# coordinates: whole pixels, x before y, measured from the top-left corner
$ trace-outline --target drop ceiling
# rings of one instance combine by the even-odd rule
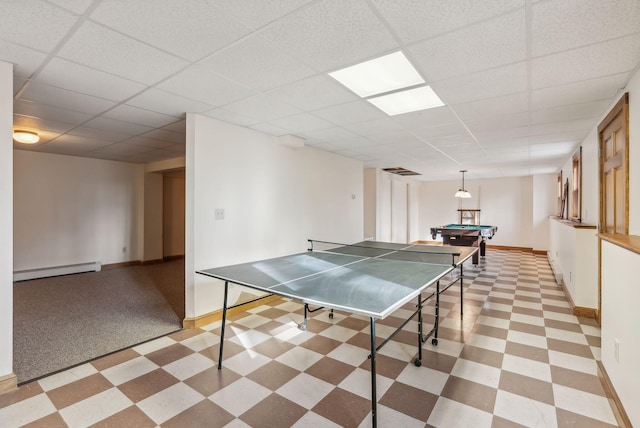
[[[14,64],[14,126],[37,130],[43,139],[32,147],[14,143],[16,149],[139,163],[147,163],[185,155],[185,112],[197,113],[277,136],[291,134],[304,139],[306,145],[361,160],[366,168],[402,167],[419,173],[418,180],[458,179],[460,169],[468,170],[468,178],[505,177],[557,172],[616,99],[640,64],[640,2],[633,0],[325,0],[134,0],[3,0],[0,18],[0,60]],[[446,105],[418,112],[388,116],[338,83],[327,73],[401,50]]]

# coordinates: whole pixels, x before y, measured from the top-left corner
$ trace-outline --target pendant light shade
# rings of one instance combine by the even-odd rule
[[[464,173],[468,171],[466,170],[461,170],[462,176],[462,187],[456,192],[454,196],[457,198],[471,198],[471,194],[465,189],[464,180]]]

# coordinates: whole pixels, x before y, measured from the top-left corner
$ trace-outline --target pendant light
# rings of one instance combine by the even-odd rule
[[[471,198],[471,194],[465,189],[464,182],[464,173],[468,171],[466,170],[459,170],[462,174],[462,187],[455,193],[455,197],[458,198]]]

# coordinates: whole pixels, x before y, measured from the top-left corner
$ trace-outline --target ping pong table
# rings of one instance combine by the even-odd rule
[[[229,284],[237,284],[304,303],[304,319],[300,327],[306,330],[308,313],[325,308],[330,310],[329,317],[333,317],[333,310],[340,310],[369,317],[370,323],[371,396],[372,408],[372,426],[376,427],[377,416],[376,375],[376,353],[398,333],[413,318],[418,317],[418,330],[417,334],[418,354],[414,361],[415,366],[420,366],[422,358],[422,344],[432,337],[432,344],[437,345],[439,318],[439,295],[459,281],[462,300],[463,282],[463,263],[478,251],[477,247],[413,245],[368,241],[348,245],[323,241],[309,240],[309,248],[307,252],[252,262],[201,270],[196,273],[224,281],[224,295],[218,369],[222,369],[223,349]],[[416,298],[416,310],[388,337],[376,345],[375,321],[386,317],[412,300]],[[435,326],[424,336],[422,310],[426,301],[435,296]],[[423,291],[432,286],[436,286],[433,291],[423,298]],[[441,287],[440,282],[450,273],[449,282]]]

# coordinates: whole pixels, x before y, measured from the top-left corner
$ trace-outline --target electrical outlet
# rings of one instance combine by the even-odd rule
[[[215,220],[224,220],[225,216],[225,210],[222,208],[216,208],[215,211]]]
[[[619,364],[619,348],[620,344],[618,339],[614,339],[614,357],[617,363],[618,362]]]

